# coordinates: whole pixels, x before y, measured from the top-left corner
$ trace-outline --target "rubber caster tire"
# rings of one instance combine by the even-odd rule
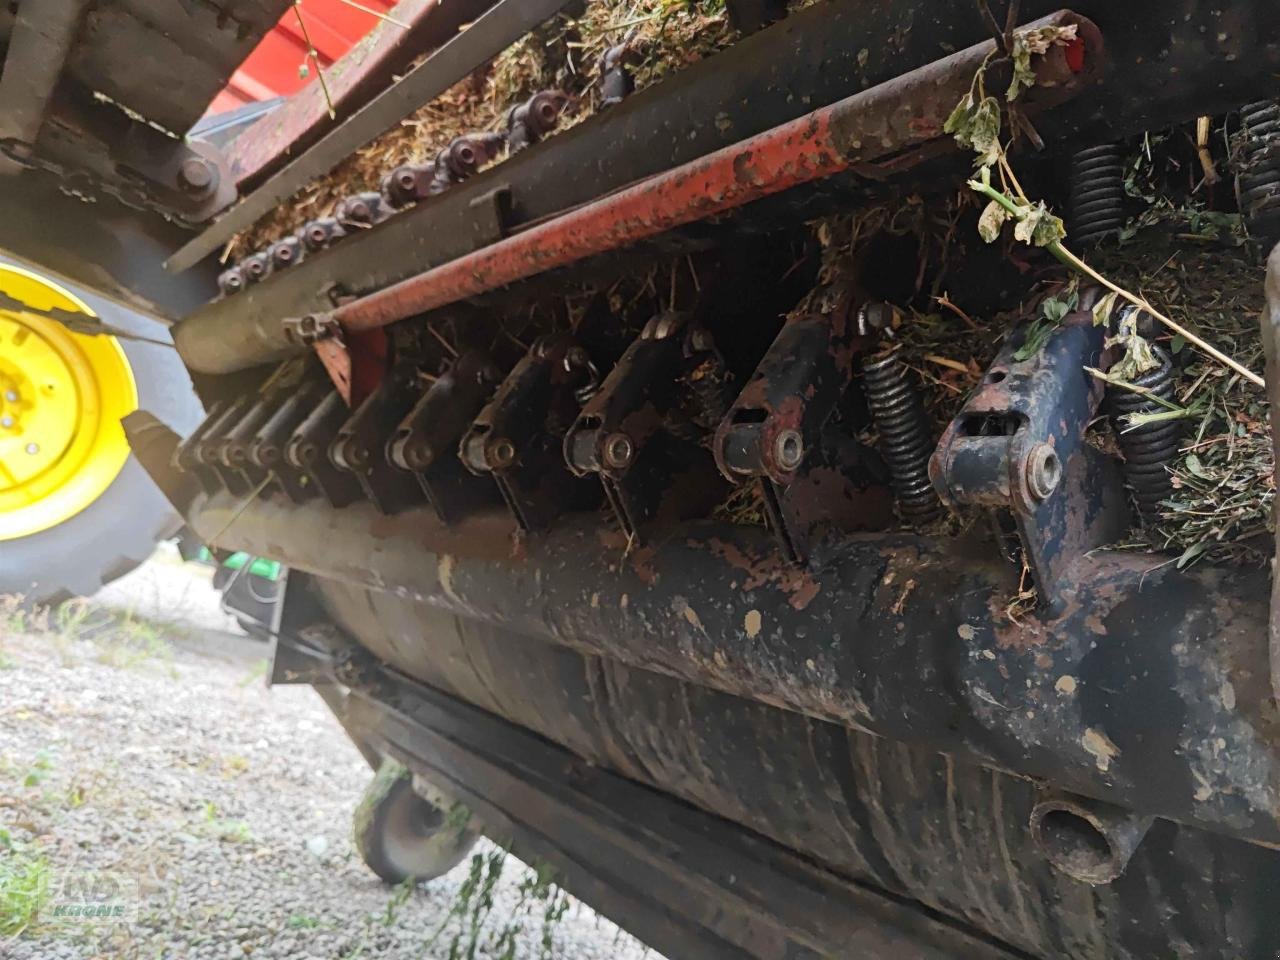
[[[79,513],[49,529],[0,543],[0,595],[17,595],[30,604],[55,604],[73,597],[92,595],[105,584],[129,572],[152,555],[157,543],[174,535],[182,526],[179,517],[132,455],[105,491]],[[172,347],[122,338],[118,339],[135,380],[139,408],[151,411],[185,437],[200,421],[204,414],[184,365]],[[136,313],[61,281],[54,281],[84,301],[103,320],[120,329],[156,340],[168,340],[167,328],[157,320]],[[0,263],[12,262],[0,256]]]
[[[479,837],[478,832],[452,821],[449,812],[421,797],[414,789],[412,775],[400,763],[386,759],[366,791],[354,815],[354,842],[365,864],[386,883],[396,885],[409,880],[419,884],[445,875],[466,857]]]

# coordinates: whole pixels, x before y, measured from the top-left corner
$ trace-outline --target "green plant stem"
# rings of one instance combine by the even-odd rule
[[[336,112],[319,59],[319,55],[310,37],[301,9],[301,0],[294,0],[293,9],[305,42],[307,46],[307,55],[314,65],[319,83],[326,103],[328,113],[331,120],[336,119]]]
[[[409,29],[409,25],[386,14],[373,9],[353,0],[340,0],[343,4],[366,13],[388,23],[406,30]]]
[[[1059,241],[1055,241],[1046,248],[1063,264],[1099,283],[1140,309],[1150,314],[1175,333],[1259,387],[1266,387],[1264,379],[1156,309],[1146,300],[1117,285],[1095,270],[1079,257],[1070,251]],[[989,184],[970,179],[969,186],[975,191],[997,203],[1016,219],[1022,217],[1023,209],[1006,195]]]
[[[1171,412],[1176,412],[1180,415],[1186,415],[1190,414],[1190,408],[1180,406],[1159,395],[1151,389],[1134,384],[1090,366],[1086,366],[1084,370],[1098,379],[1127,391],[1146,396]]]

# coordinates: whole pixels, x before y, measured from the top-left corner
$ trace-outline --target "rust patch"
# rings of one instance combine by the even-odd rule
[[[779,555],[772,553],[762,557],[752,557],[735,544],[714,538],[707,542],[711,552],[746,575],[740,585],[742,590],[750,592],[770,584],[787,595],[788,602],[796,611],[803,611],[818,595],[822,587],[806,569],[792,565]]]

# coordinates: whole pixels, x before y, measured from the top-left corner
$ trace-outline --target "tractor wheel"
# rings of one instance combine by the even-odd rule
[[[172,347],[121,337],[76,333],[41,313],[0,309],[0,595],[18,595],[28,602],[46,604],[95,593],[103,584],[128,572],[149,556],[159,540],[174,534],[180,524],[173,510],[130,453],[119,419],[136,409],[148,409],[185,436],[203,415],[184,367]],[[81,295],[15,263],[0,259],[0,291],[40,310],[61,309],[99,316],[113,327],[152,340],[168,341],[168,332],[161,323],[89,295]]]
[[[385,882],[395,885],[409,879],[424,882],[441,877],[465,858],[478,838],[478,834],[464,823],[454,823],[449,812],[423,798],[415,791],[412,776],[400,763],[386,759],[366,791],[354,816],[354,841],[366,865]]]

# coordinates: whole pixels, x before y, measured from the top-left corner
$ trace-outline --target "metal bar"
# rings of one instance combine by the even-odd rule
[[[330,119],[329,105],[319,84],[311,83],[248,128],[230,144],[227,151],[230,168],[242,192],[253,187],[313,145],[323,135],[367,103],[397,75],[408,69],[414,59],[441,46],[492,7],[497,0],[402,0],[390,13],[397,22],[380,21],[369,34],[337,63],[326,70],[326,81],[337,119]]]
[[[199,262],[317,177],[325,175],[353,153],[470,74],[476,68],[522,38],[529,31],[565,8],[573,0],[502,0],[496,6],[344,123],[174,254],[164,265],[171,272],[183,271]]]
[[[15,19],[0,81],[0,138],[14,140],[33,148],[40,131],[46,109],[75,41],[88,0],[22,0]],[[0,162],[0,173],[16,173],[25,168],[7,159]]]
[[[661,174],[536,227],[340,307],[332,313],[349,331],[367,330],[437,308],[703,220],[812,181],[829,177],[861,164],[871,166],[942,138],[944,121],[971,86],[976,70],[995,52],[995,41],[987,41],[734,145]],[[1037,65],[1051,95],[1027,106],[1032,109],[1077,93],[1100,67],[1101,36],[1090,22],[1065,11],[1037,23],[1079,24],[1087,50],[1085,71],[1075,75],[1058,47]],[[898,157],[895,171],[911,163]]]
[[[287,339],[280,320],[332,308],[328,290],[357,295],[380,289],[490,243],[473,235],[474,204],[500,187],[509,187],[512,204],[508,230],[516,231],[744,139],[936,59],[939,49],[960,49],[986,38],[987,31],[970,4],[940,5],[924,0],[828,0],[791,13],[787,19],[630,96],[623,102],[387,221],[254,286],[239,296],[212,301],[186,316],[174,338],[188,366],[209,374],[235,371],[304,349]],[[1239,107],[1280,69],[1280,39],[1258,26],[1273,16],[1271,0],[1235,0],[1230,10],[1170,8],[1165,0],[1132,0],[1121,9],[1111,0],[1074,0],[1073,8],[1097,22],[1106,35],[1108,71],[1093,90],[1037,118],[1036,127],[1051,145],[1073,138],[1112,139]],[[649,242],[651,256],[669,256],[671,244],[705,245],[733,229],[778,230],[884,199],[901,189],[945,190],[965,174],[967,163],[961,152],[953,151],[930,166],[927,183],[872,182],[850,172],[740,209],[729,224],[706,225]],[[572,270],[574,280],[619,273],[630,254],[593,259]],[[1023,0],[1027,18],[1051,14],[1063,0]],[[534,282],[507,288],[496,297],[538,296]]]
[[[697,524],[643,552],[627,554],[625,538],[610,539],[590,517],[566,518],[551,532],[523,542],[519,561],[512,561],[509,518],[490,514],[446,528],[429,510],[407,510],[390,523],[363,502],[340,511],[263,499],[248,505],[222,494],[188,516],[193,529],[218,545],[270,557],[318,576],[390,593],[460,616],[796,712],[1035,777],[1128,808],[1267,843],[1280,843],[1280,763],[1276,723],[1255,709],[1268,698],[1266,572],[1176,571],[1159,556],[1094,554],[1072,569],[1060,587],[1073,601],[1059,618],[1011,621],[1002,613],[1016,590],[1017,570],[991,553],[966,549],[965,543],[897,535],[849,537],[819,571],[796,571],[763,529]],[[422,666],[376,636],[361,638],[377,655],[410,674]],[[1179,744],[1221,742],[1211,760]]]

